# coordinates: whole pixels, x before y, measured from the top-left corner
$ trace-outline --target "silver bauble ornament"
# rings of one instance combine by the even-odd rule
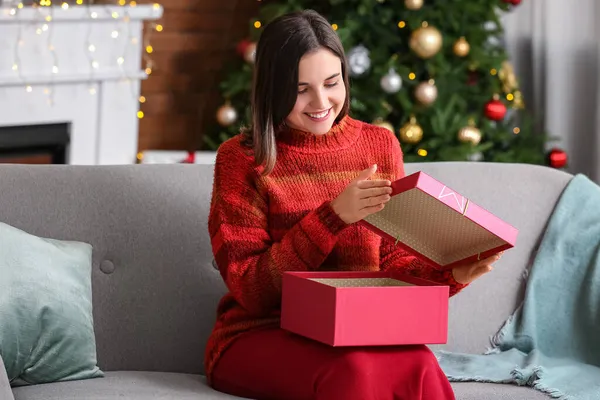
[[[369,55],[369,51],[364,45],[359,45],[349,50],[348,54],[349,74],[352,76],[359,76],[363,74],[368,71],[371,65],[371,60]]]
[[[257,43],[253,42],[252,42],[247,45],[245,50],[244,53],[244,59],[247,63],[252,64],[254,64],[255,60]]]
[[[400,76],[396,72],[394,69],[390,69],[388,73],[381,78],[380,83],[382,89],[387,93],[397,93],[401,89],[402,85],[402,80]]]
[[[228,102],[220,107],[217,111],[216,118],[219,124],[223,126],[228,126],[234,123],[237,119],[237,112]]]
[[[419,83],[415,89],[415,97],[419,103],[428,106],[434,103],[438,96],[438,90],[433,80],[428,80],[430,81]]]

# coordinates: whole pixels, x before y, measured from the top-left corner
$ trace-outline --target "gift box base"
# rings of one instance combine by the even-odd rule
[[[447,343],[449,287],[398,273],[374,272],[286,272],[283,277],[283,287],[281,317],[281,328],[331,346],[379,346],[429,344],[443,344]]]

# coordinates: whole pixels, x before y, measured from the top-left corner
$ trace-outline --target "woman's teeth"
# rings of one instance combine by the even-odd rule
[[[316,114],[311,113],[307,113],[308,116],[314,119],[320,119],[324,118],[328,115],[330,110],[326,110],[326,111]]]

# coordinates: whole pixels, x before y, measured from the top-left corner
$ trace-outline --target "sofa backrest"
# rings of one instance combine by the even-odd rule
[[[1,165],[0,170],[0,220],[33,234],[51,238],[83,241],[94,245],[93,268],[93,301],[99,365],[103,370],[151,370],[202,373],[205,344],[214,322],[217,303],[226,290],[219,274],[212,265],[212,254],[207,228],[213,169],[212,165],[48,166]],[[517,165],[472,163],[407,164],[407,173],[423,170],[513,224],[521,231],[516,249],[507,252],[496,270],[452,300],[449,348],[482,352],[489,338],[517,305],[523,285],[522,272],[544,227],[547,217],[570,175],[549,168]]]

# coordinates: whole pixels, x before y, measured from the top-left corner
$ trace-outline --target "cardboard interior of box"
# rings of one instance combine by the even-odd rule
[[[384,232],[440,265],[446,265],[484,252],[507,243],[463,215],[454,210],[418,188],[414,188],[393,196],[382,211],[368,216],[365,220]]]
[[[386,277],[380,278],[312,278],[311,280],[330,286],[338,288],[351,287],[385,287],[408,286],[415,286],[415,285],[395,279]]]

